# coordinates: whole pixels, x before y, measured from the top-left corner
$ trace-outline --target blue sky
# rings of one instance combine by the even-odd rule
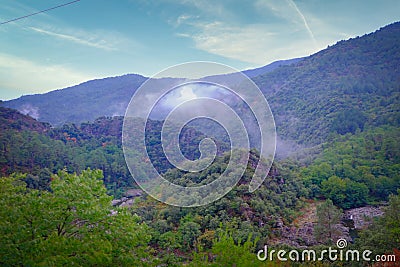
[[[10,23],[0,25],[0,99],[4,100],[16,98],[22,95],[40,93],[73,85],[92,79],[134,73],[151,76],[172,65],[190,61],[213,61],[225,64],[241,70],[266,65],[276,60],[307,56],[339,41],[371,32],[385,25],[400,20],[400,1],[396,0],[357,1],[335,0],[311,0],[307,1],[295,0],[222,1],[168,0],[153,1],[137,0],[81,0],[79,2]],[[0,22],[29,14],[71,1],[65,0],[1,0],[0,9]]]

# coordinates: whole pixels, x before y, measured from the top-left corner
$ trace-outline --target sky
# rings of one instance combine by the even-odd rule
[[[0,25],[0,100],[14,99],[24,95],[41,93],[74,85],[88,80],[134,73],[150,77],[170,66],[190,61],[211,61],[225,64],[240,70],[263,66],[277,60],[308,56],[340,41],[372,32],[388,24],[400,20],[400,0],[353,0],[257,0],[253,1],[171,0],[148,1],[142,0],[81,0],[68,5],[22,19]],[[0,23],[73,1],[71,0],[1,0],[0,9]]]

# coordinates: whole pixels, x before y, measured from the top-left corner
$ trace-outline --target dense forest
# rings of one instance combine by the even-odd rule
[[[4,234],[10,234],[8,229],[18,224],[26,230],[30,237],[17,237],[22,239],[13,243],[10,237],[3,246],[3,255],[11,258],[3,264],[25,264],[41,262],[46,265],[54,263],[75,262],[84,265],[98,264],[103,260],[105,265],[121,261],[121,265],[178,265],[185,262],[199,266],[220,266],[226,263],[243,261],[244,266],[265,266],[254,257],[254,252],[272,240],[279,240],[282,234],[278,224],[290,225],[307,210],[309,204],[331,199],[335,207],[346,209],[371,205],[394,205],[393,209],[397,211],[396,200],[397,190],[400,186],[400,169],[399,128],[391,126],[376,127],[352,134],[336,135],[332,142],[322,144],[321,152],[306,164],[298,162],[290,158],[275,162],[267,178],[259,190],[249,194],[248,184],[259,156],[256,151],[252,152],[245,174],[236,187],[223,198],[211,204],[196,208],[182,208],[165,205],[142,193],[127,207],[111,206],[111,199],[122,199],[130,189],[138,189],[126,168],[120,140],[122,117],[100,118],[92,123],[72,124],[54,128],[10,109],[0,108],[2,117],[0,168],[4,177],[2,187],[3,226]],[[220,154],[211,166],[197,174],[187,173],[170,167],[163,158],[154,158],[167,179],[175,183],[189,186],[194,183],[207,183],[223,172],[229,160],[228,155]],[[99,235],[86,229],[93,223],[102,228],[111,227],[97,225],[96,220],[110,219],[109,213],[116,213],[121,216],[119,230],[134,228],[141,241],[127,235],[123,241],[116,237]],[[198,142],[203,135],[194,129],[187,129],[184,148],[190,157],[198,157]],[[107,241],[107,246],[81,256],[88,237],[94,243]],[[88,203],[78,209],[88,209],[89,214],[76,214],[74,201],[81,201],[80,194],[88,195]],[[54,246],[53,241],[61,247],[50,254],[42,253],[36,258],[23,249],[35,251],[42,249],[46,252],[46,246]],[[383,240],[392,233],[398,239],[399,220],[395,221],[394,227],[381,232],[379,238]],[[353,246],[372,246],[369,236],[361,232]],[[46,215],[59,213],[61,218],[52,220],[53,224],[43,224]],[[157,151],[160,140],[155,131],[150,143]],[[128,254],[120,260],[113,251],[122,249]],[[72,242],[71,247],[62,252],[63,242]],[[155,261],[134,263],[140,257]],[[11,251],[11,247],[27,255],[23,257]],[[154,121],[149,130],[156,129],[160,122]],[[135,249],[123,248],[131,241]],[[383,252],[387,253],[394,248],[387,245]],[[237,250],[234,258],[230,253],[229,248]],[[317,246],[330,245],[322,240]],[[100,214],[92,215],[98,208]],[[96,196],[94,201],[89,195]],[[27,242],[29,238],[36,242]],[[143,253],[139,257],[134,253]],[[379,227],[373,223],[371,227]]]
[[[260,156],[258,150],[252,148],[244,175],[232,191],[211,204],[193,208],[175,207],[159,202],[141,190],[132,177],[126,165],[121,141],[123,116],[102,116],[91,121],[78,122],[74,120],[64,121],[60,114],[54,115],[54,119],[63,122],[55,126],[42,122],[11,108],[0,106],[0,266],[291,266],[358,266],[366,264],[382,266],[377,263],[334,261],[325,258],[320,261],[283,262],[277,259],[262,261],[257,258],[257,253],[267,245],[276,251],[297,249],[300,253],[311,249],[320,252],[334,246],[339,238],[348,240],[347,250],[372,250],[371,258],[377,255],[394,255],[400,261],[400,170],[399,87],[400,81],[399,22],[371,34],[341,42],[305,59],[297,60],[294,65],[284,65],[254,78],[270,101],[277,122],[278,134],[282,141],[292,140],[296,147],[295,151],[274,161],[266,179],[256,191],[249,193],[249,184]],[[171,182],[187,186],[209,183],[222,174],[229,163],[229,147],[226,141],[214,139],[218,153],[212,165],[197,173],[186,172],[173,167],[162,152],[160,129],[163,121],[148,120],[145,144],[152,164]],[[192,127],[184,127],[180,135],[180,147],[187,158],[196,159],[200,157],[199,144],[207,135]],[[376,215],[361,214],[361,219],[355,219],[363,207],[376,211]],[[97,86],[85,92],[89,96],[98,88],[103,88],[100,81],[96,81]],[[137,162],[134,167],[139,173],[143,167],[143,162]],[[145,78],[135,76],[138,83]],[[120,89],[126,93],[123,83]]]

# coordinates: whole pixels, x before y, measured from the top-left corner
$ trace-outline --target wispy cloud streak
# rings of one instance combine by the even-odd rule
[[[317,43],[314,35],[310,27],[309,26],[305,17],[298,7],[297,6],[293,0],[287,0],[289,4],[290,5],[294,8],[301,18],[306,29],[314,43],[315,47],[317,47]]]
[[[90,41],[85,39],[70,35],[58,33],[38,28],[34,27],[30,27],[28,28],[36,32],[54,37],[60,39],[72,42],[79,44],[96,48],[110,51],[113,50],[117,50],[117,49],[109,45],[105,44],[105,42],[103,41],[96,42]]]

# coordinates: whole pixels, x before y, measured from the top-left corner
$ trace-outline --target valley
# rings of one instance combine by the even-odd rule
[[[123,114],[132,95],[147,78],[137,74],[95,80],[44,94],[28,95],[13,100],[0,102],[0,237],[0,265],[9,266],[64,265],[72,262],[78,265],[108,266],[112,264],[123,266],[283,266],[281,261],[257,261],[256,252],[265,245],[280,249],[323,249],[335,245],[338,237],[347,240],[349,249],[371,250],[374,254],[396,254],[399,262],[400,225],[400,23],[396,22],[367,35],[340,42],[308,57],[281,62],[246,71],[268,100],[275,119],[278,139],[276,157],[266,179],[256,191],[249,192],[249,184],[261,155],[256,149],[251,149],[244,174],[232,191],[211,204],[192,208],[169,206],[152,198],[140,189],[127,168],[122,145]],[[151,119],[147,123],[145,145],[153,165],[169,182],[186,186],[203,185],[213,181],[225,171],[230,159],[230,147],[226,140],[216,138],[194,127],[184,127],[180,135],[181,151],[188,159],[200,158],[199,143],[206,137],[214,138],[218,153],[211,165],[197,173],[187,172],[175,168],[163,153],[160,130],[164,121]],[[140,161],[131,166],[147,180],[144,163]],[[307,266],[331,266],[332,262],[326,260],[321,262],[302,262]],[[342,266],[355,266],[341,261]]]

